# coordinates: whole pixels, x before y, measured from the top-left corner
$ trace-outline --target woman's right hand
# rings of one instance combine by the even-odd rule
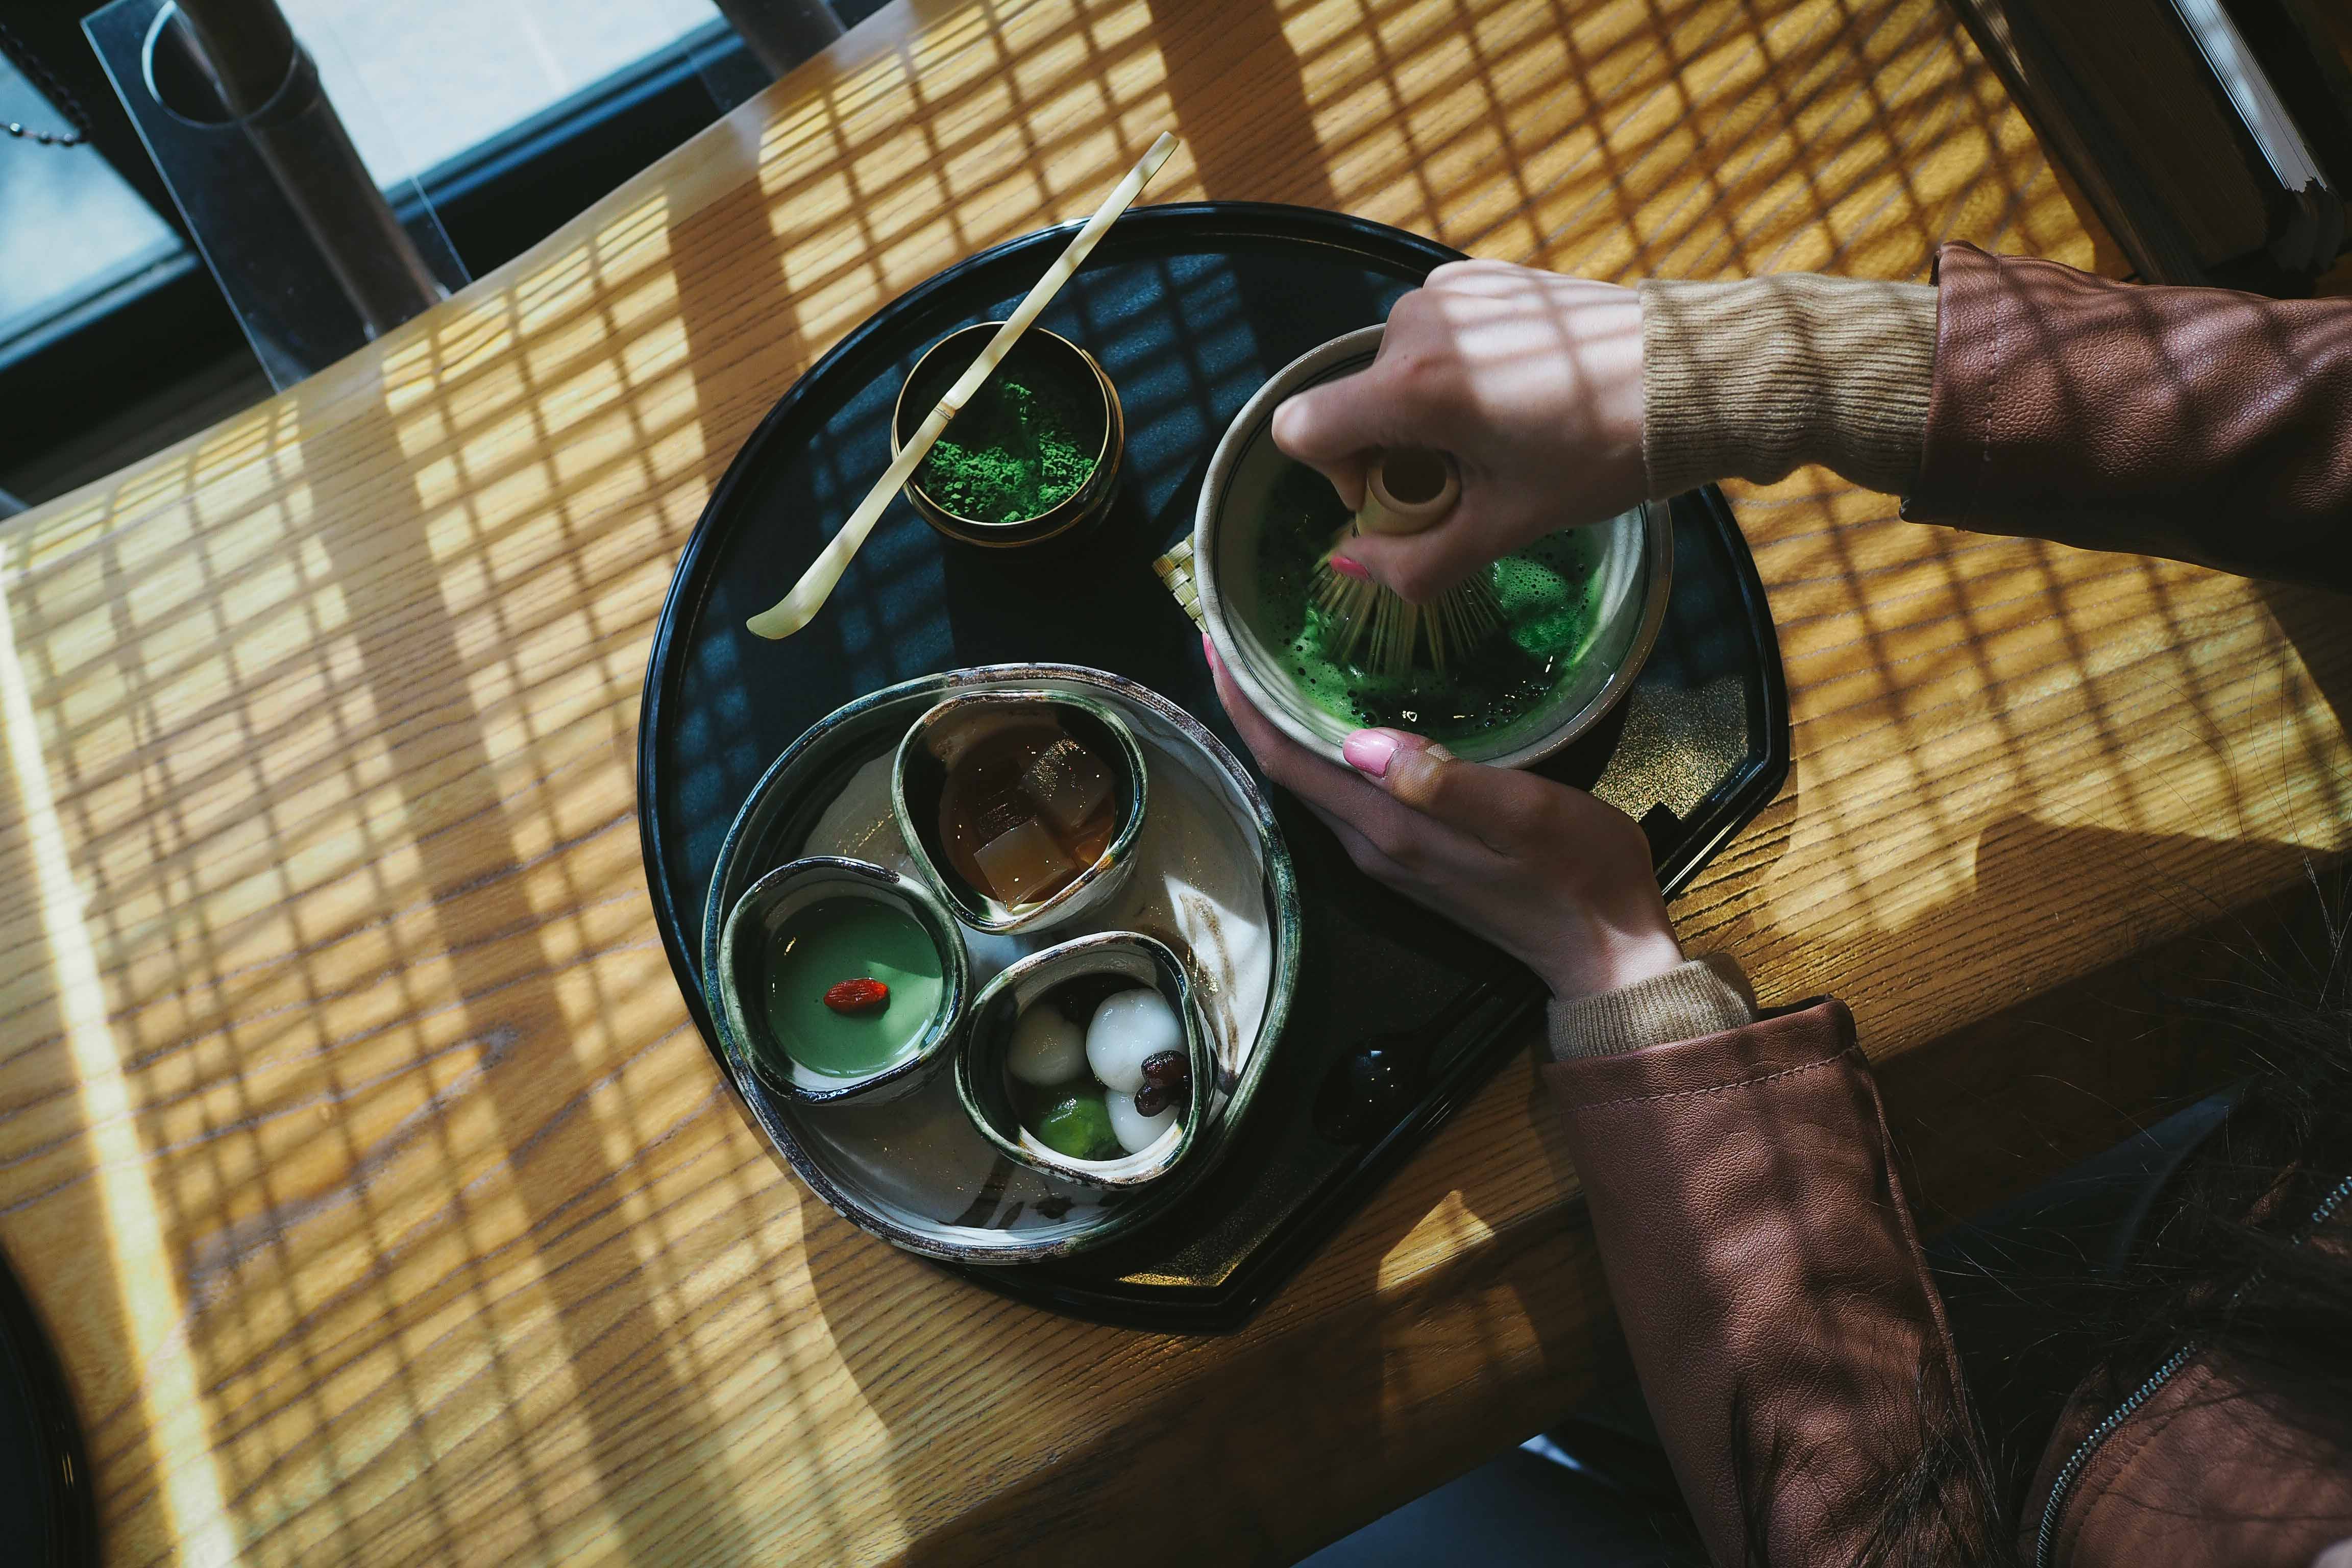
[[[1464,763],[1423,737],[1386,729],[1359,730],[1346,742],[1344,767],[1317,756],[1282,733],[1238,691],[1206,637],[1202,640],[1221,702],[1269,779],[1289,790],[1330,826],[1358,868],[1521,960],[1562,1000],[1591,995],[1661,974],[1683,962],[1643,835],[1631,818],[1591,795],[1534,773]]]
[[[1374,449],[1411,445],[1451,453],[1462,471],[1462,499],[1447,518],[1423,534],[1357,538],[1343,553],[1408,601],[1426,602],[1496,559],[1560,528],[1606,520],[1643,500],[1642,305],[1636,290],[1499,262],[1468,261],[1443,265],[1392,307],[1378,357],[1368,370],[1295,395],[1276,408],[1271,432],[1282,451],[1326,474],[1351,510],[1360,502],[1367,458]]]

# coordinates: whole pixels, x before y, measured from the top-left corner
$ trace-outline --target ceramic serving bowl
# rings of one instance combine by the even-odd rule
[[[1026,331],[990,380],[1046,380],[1072,394],[1095,426],[1079,433],[1097,450],[1094,468],[1076,490],[1037,517],[992,523],[961,514],[924,488],[921,468],[903,489],[911,504],[930,526],[950,539],[990,548],[1018,548],[1075,534],[1098,521],[1113,498],[1125,452],[1124,411],[1113,383],[1090,353],[1058,335],[1034,324]],[[894,458],[956,380],[971,365],[1003,322],[971,324],[943,336],[922,354],[903,382],[893,413],[890,448]]]
[[[1106,931],[1074,939],[1021,959],[991,979],[975,999],[970,1025],[956,1056],[955,1083],[963,1108],[983,1138],[1003,1156],[1043,1174],[1108,1192],[1145,1186],[1173,1171],[1192,1145],[1216,1094],[1218,1066],[1187,969],[1166,945],[1150,937],[1132,932]],[[1110,1160],[1075,1159],[1047,1147],[1023,1122],[1019,1106],[1024,1089],[1006,1069],[1005,1059],[1018,1016],[1069,980],[1105,973],[1156,989],[1175,1012],[1182,1029],[1192,1083],[1172,1124],[1152,1145]]]
[[[1278,644],[1263,636],[1256,567],[1262,528],[1274,488],[1291,466],[1271,439],[1270,424],[1276,406],[1296,392],[1365,370],[1376,356],[1383,329],[1374,326],[1332,340],[1286,365],[1244,405],[1213,451],[1200,495],[1193,537],[1194,575],[1204,625],[1226,669],[1255,706],[1293,740],[1335,761],[1354,724],[1323,709],[1302,690]],[[1496,729],[1445,742],[1456,756],[1494,765],[1528,766],[1560,750],[1591,729],[1629,689],[1664,625],[1674,550],[1667,508],[1646,503],[1589,529],[1598,532],[1596,616],[1590,643],[1569,673],[1533,710]]]
[[[929,709],[909,727],[896,753],[891,784],[894,816],[923,880],[962,924],[989,934],[1034,933],[1066,924],[1099,908],[1115,896],[1132,870],[1134,847],[1147,810],[1148,772],[1144,755],[1126,721],[1108,704],[1089,698],[1038,689],[1003,689],[950,697]],[[1042,712],[1049,714],[1072,736],[1113,769],[1115,826],[1107,846],[1076,879],[1051,896],[1034,902],[1007,905],[972,887],[954,868],[941,836],[940,805],[950,771],[947,760],[989,727],[1020,723]]]
[[[926,887],[878,865],[843,857],[820,855],[796,859],[759,878],[735,902],[725,919],[709,980],[709,1004],[761,1080],[787,1099],[811,1106],[883,1103],[917,1090],[944,1065],[962,1023],[971,983],[964,939],[948,910]],[[928,936],[940,959],[940,992],[929,1021],[903,1049],[881,1068],[852,1077],[824,1071],[802,1062],[792,1039],[779,1037],[765,1002],[773,939],[795,915],[820,901],[855,898],[887,905],[908,914]]]
[[[1144,1189],[1114,1192],[1044,1174],[1001,1156],[962,1110],[952,1070],[933,1073],[919,1089],[886,1102],[816,1107],[783,1095],[752,1067],[748,1042],[714,1001],[710,1007],[729,1079],[762,1139],[821,1201],[868,1233],[928,1258],[992,1268],[1068,1258],[1142,1234],[1175,1207],[1242,1142],[1276,1068],[1297,976],[1301,916],[1296,874],[1267,799],[1250,773],[1195,718],[1165,698],[1120,675],[1073,666],[1020,663],[925,675],[856,699],[814,723],[777,759],[752,788],[717,851],[700,923],[698,975],[716,973],[726,917],[749,887],[777,866],[810,854],[857,857],[917,878],[917,865],[897,828],[890,785],[897,748],[913,721],[948,698],[965,693],[1040,689],[1105,702],[1127,722],[1150,760],[1151,806],[1125,891],[1099,914],[1101,928],[1150,931],[1185,958],[1219,1058],[1219,1092],[1181,1164]],[[1054,943],[1053,936],[966,936],[974,981]]]

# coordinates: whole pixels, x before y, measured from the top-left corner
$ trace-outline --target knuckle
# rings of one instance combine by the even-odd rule
[[[1429,287],[1423,286],[1408,291],[1398,298],[1390,309],[1388,322],[1392,327],[1406,327],[1429,319],[1438,310],[1438,302]]]
[[[1457,793],[1449,777],[1457,764],[1437,761],[1424,755],[1400,765],[1393,765],[1389,783],[1392,798],[1418,812],[1432,816],[1442,816],[1446,805],[1453,803]]]

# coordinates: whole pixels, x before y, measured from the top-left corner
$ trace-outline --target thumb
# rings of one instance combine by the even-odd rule
[[[1524,814],[1524,774],[1461,761],[1440,743],[1409,732],[1384,728],[1356,731],[1343,743],[1342,755],[1352,769],[1370,779],[1398,803],[1491,845],[1507,836],[1507,827]]]

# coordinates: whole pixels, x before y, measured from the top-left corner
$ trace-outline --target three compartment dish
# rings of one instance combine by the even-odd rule
[[[1298,911],[1289,858],[1265,799],[1232,755],[1185,710],[1130,679],[1077,666],[977,668],[908,681],[848,704],[810,728],[753,788],[722,845],[705,916],[707,997],[729,1068],[751,1110],[809,1185],[853,1223],[908,1249],[955,1262],[1000,1264],[1067,1256],[1134,1231],[1198,1183],[1231,1146],[1286,1016],[1297,965]],[[832,978],[866,979],[868,968],[886,975],[888,1001],[829,1017],[814,1000]],[[1004,815],[1006,790],[1025,791],[1024,811]]]

